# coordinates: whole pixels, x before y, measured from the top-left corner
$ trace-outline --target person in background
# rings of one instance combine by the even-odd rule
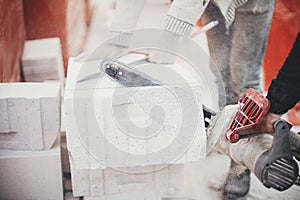
[[[262,62],[263,59],[275,4],[275,0],[267,0],[263,1],[255,0],[235,0],[231,1],[213,0],[207,7],[202,17],[202,22],[205,24],[213,20],[218,20],[219,25],[207,32],[207,37],[210,55],[213,63],[211,66],[213,71],[218,72],[222,75],[222,79],[217,79],[217,84],[219,88],[224,87],[226,93],[219,92],[219,99],[224,100],[219,102],[221,110],[225,105],[236,104],[239,98],[249,87],[262,92],[260,85]],[[223,191],[224,199],[233,199],[244,196],[248,193],[250,185],[250,171],[242,165],[235,163],[232,159],[231,168],[229,173]],[[217,66],[217,68],[212,67]]]
[[[213,0],[210,2],[206,0],[174,0],[164,21],[163,28],[173,33],[179,37],[188,37],[192,31],[194,26],[203,13],[202,22],[206,24],[211,21],[217,20],[220,24],[207,32],[207,37],[210,55],[213,63],[211,66],[217,66],[212,69],[217,75],[217,85],[221,88],[225,88],[225,93],[219,91],[219,99],[220,109],[229,104],[235,104],[240,96],[246,89],[251,88],[261,91],[260,86],[260,73],[271,21],[275,3],[275,0]],[[124,46],[128,43],[129,38],[124,31],[133,29],[136,25],[137,20],[145,1],[146,0],[117,0],[116,9],[116,13],[111,28],[111,33],[121,33],[119,37],[115,41],[117,45]],[[224,186],[222,192],[225,199],[232,199],[245,196],[249,192],[250,178],[250,171],[245,167],[232,161],[231,168]],[[163,54],[154,56],[150,54],[149,61],[164,63],[172,62],[172,59]],[[222,79],[218,77],[220,72]],[[174,43],[174,40],[169,41]]]

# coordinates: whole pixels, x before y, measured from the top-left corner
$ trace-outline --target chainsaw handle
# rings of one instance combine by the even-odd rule
[[[228,141],[232,143],[238,142],[241,138],[258,132],[258,126],[262,121],[265,116],[268,112],[270,105],[270,103],[267,98],[266,98],[257,91],[251,88],[246,91],[240,99],[238,103],[239,103],[240,107],[225,134]],[[254,128],[254,132],[250,131]]]

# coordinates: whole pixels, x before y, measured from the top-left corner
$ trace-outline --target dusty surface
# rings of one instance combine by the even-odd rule
[[[226,178],[229,169],[230,161],[228,157],[220,154],[216,154],[205,159],[197,163],[191,164],[186,164],[185,169],[185,185],[187,191],[187,196],[191,199],[220,199],[220,190]],[[112,8],[113,4],[109,3],[111,1],[105,1],[105,3],[95,4],[94,14],[89,31],[87,40],[86,49],[87,51],[92,49],[103,41],[109,35],[108,26],[113,15]],[[251,184],[249,193],[245,199],[248,200],[263,200],[267,199],[294,200],[299,199],[300,190],[300,186],[295,186],[284,192],[279,192],[272,189],[268,189],[263,186],[253,174],[251,174]],[[162,23],[165,15],[166,15],[168,8],[167,0],[156,0],[154,1],[148,1],[142,13],[138,22],[138,26],[159,27]],[[202,48],[208,52],[207,43],[206,39],[204,35],[200,35],[194,39],[200,44]],[[207,64],[208,64],[208,61],[202,61]]]

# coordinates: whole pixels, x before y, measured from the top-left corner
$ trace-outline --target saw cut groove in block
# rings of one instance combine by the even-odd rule
[[[60,123],[60,102],[61,98],[60,89],[60,84],[56,83],[4,83],[0,85],[0,148],[4,149],[23,150],[41,150],[50,149],[59,133]]]

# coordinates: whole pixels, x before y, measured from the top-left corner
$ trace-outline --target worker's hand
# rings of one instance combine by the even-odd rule
[[[268,112],[259,126],[259,129],[263,132],[270,133],[274,133],[275,131],[274,126],[275,122],[279,120],[282,115],[280,114],[276,114],[269,112]]]

